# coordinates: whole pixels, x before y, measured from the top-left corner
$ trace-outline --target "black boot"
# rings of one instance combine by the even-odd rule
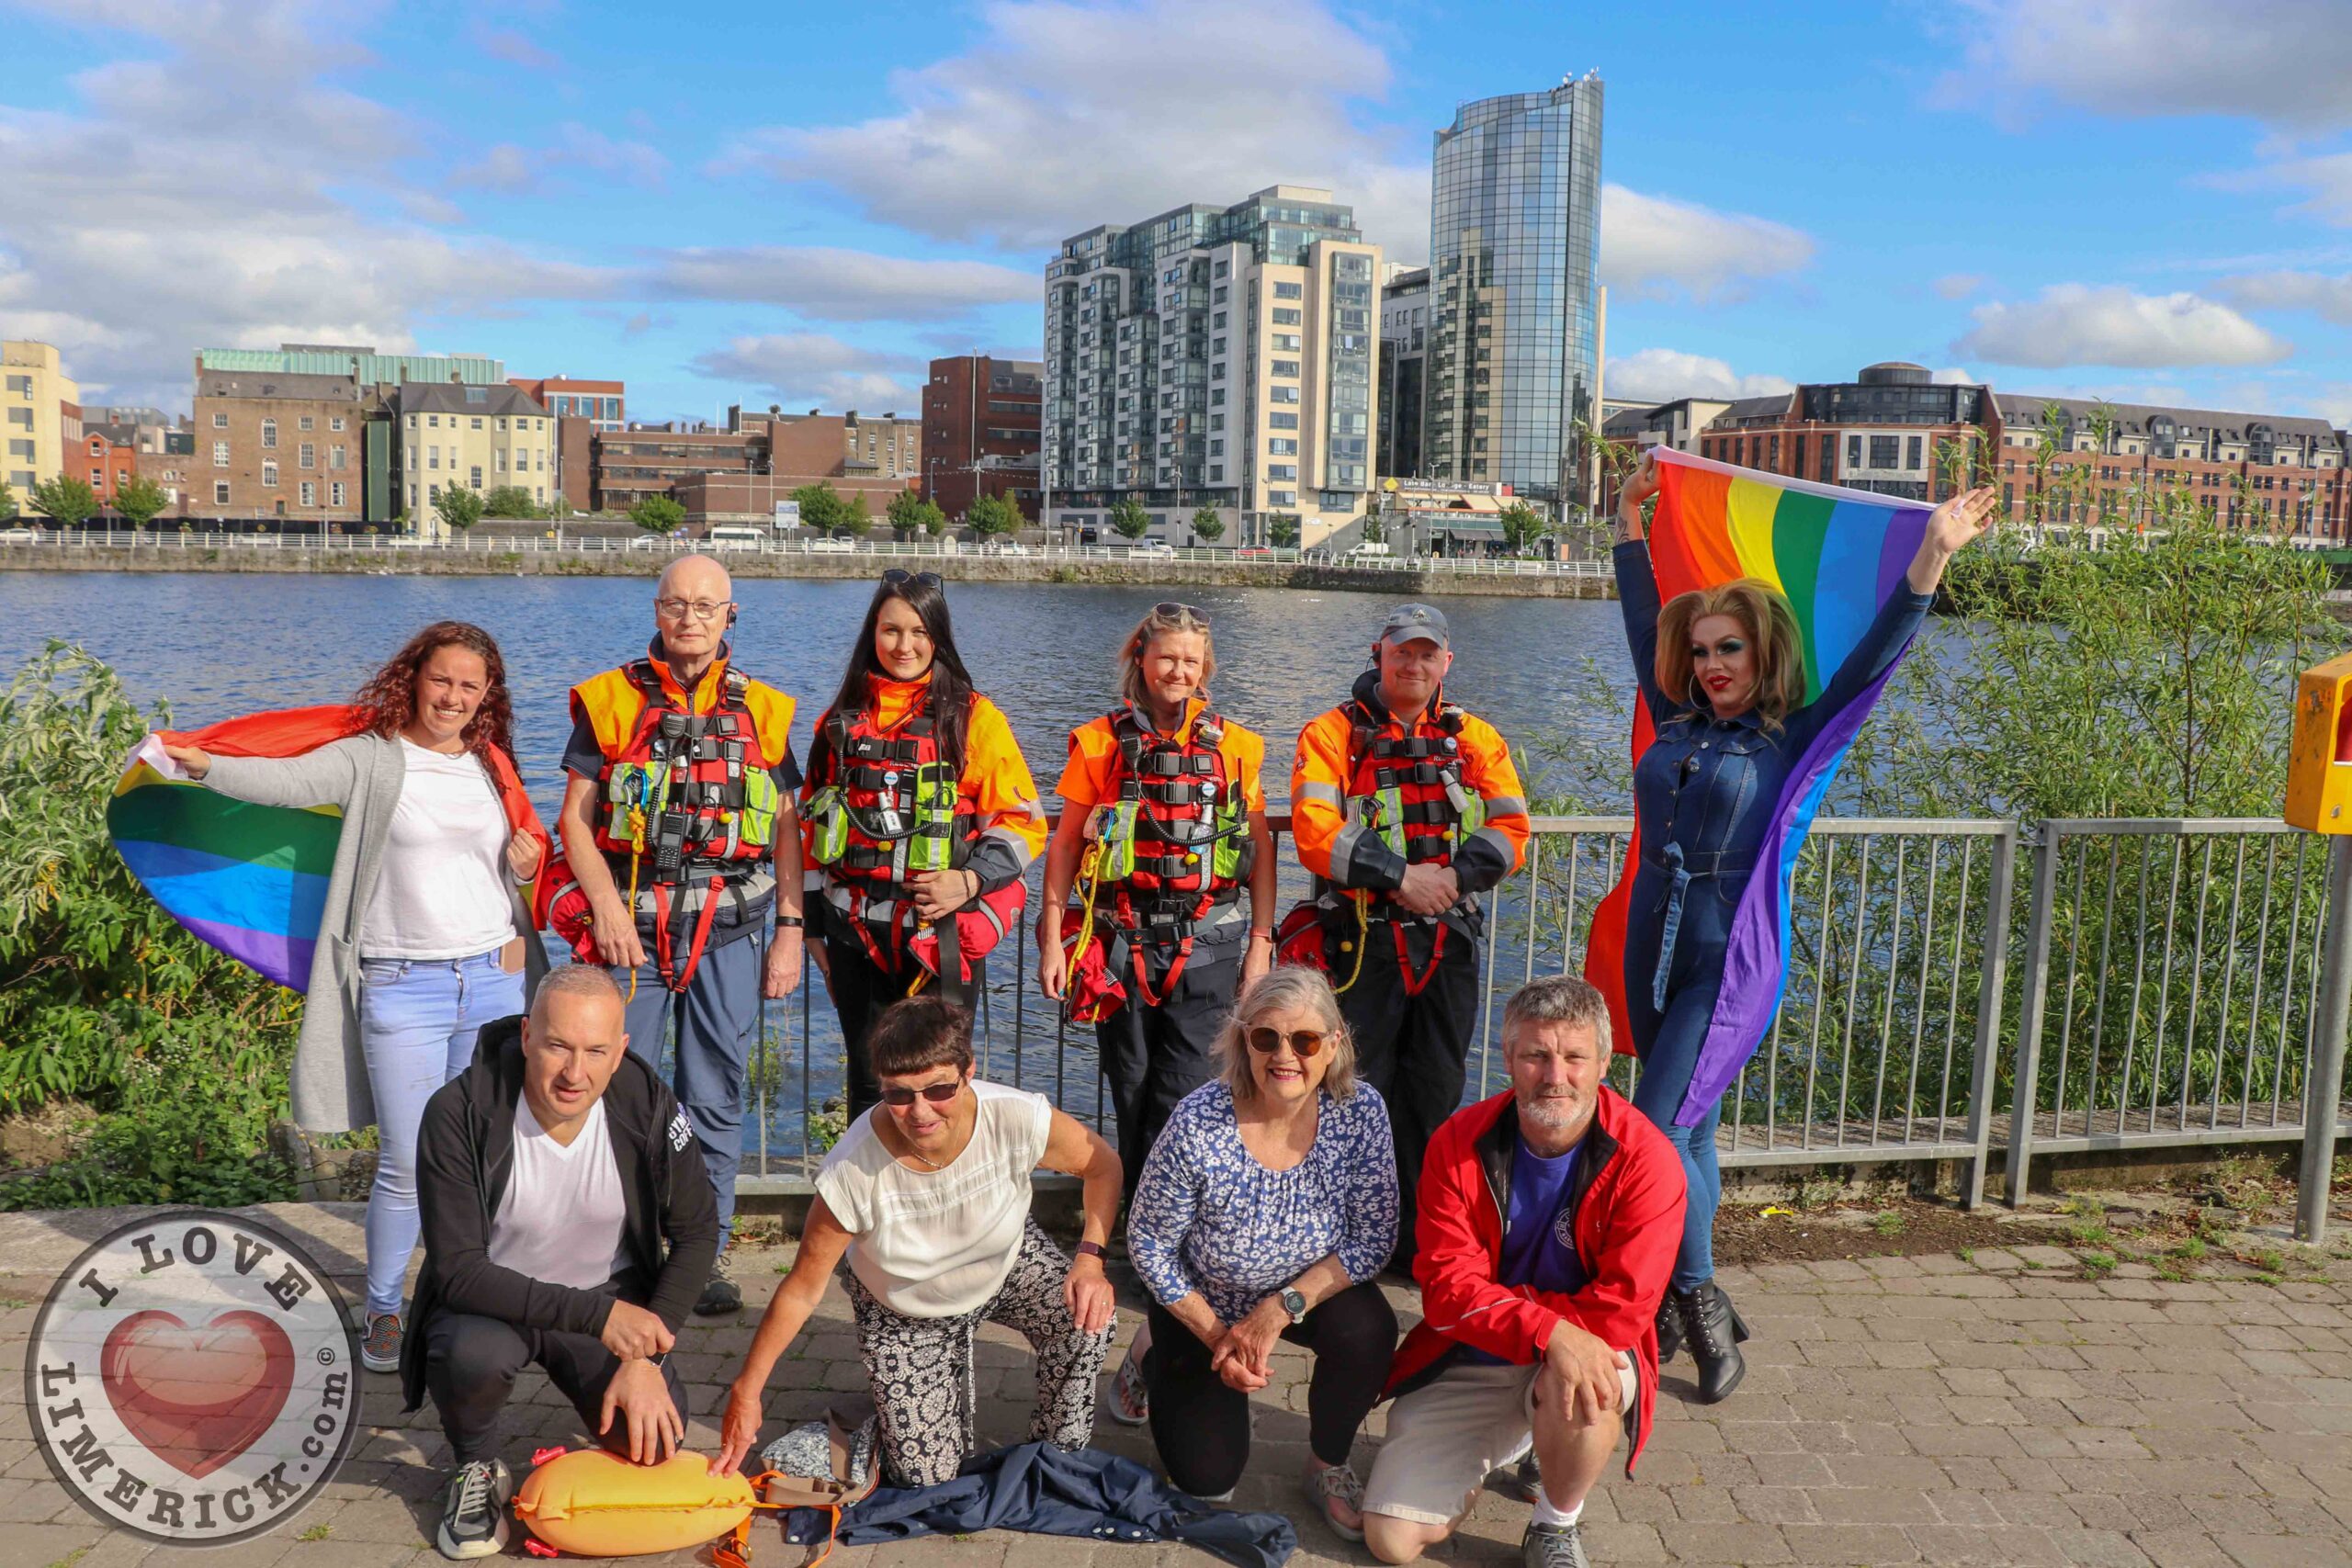
[[[1661,1301],[1657,1314],[1656,1325],[1658,1343],[1658,1359],[1661,1366],[1672,1359],[1681,1348],[1685,1337],[1681,1314],[1673,1293],[1669,1292]]]
[[[1691,1291],[1670,1291],[1668,1299],[1679,1310],[1688,1345],[1697,1364],[1697,1400],[1711,1405],[1729,1397],[1744,1378],[1747,1367],[1737,1345],[1749,1337],[1748,1327],[1720,1287],[1712,1280]]]

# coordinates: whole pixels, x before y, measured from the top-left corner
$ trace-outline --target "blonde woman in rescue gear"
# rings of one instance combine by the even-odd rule
[[[1037,932],[1040,987],[1047,998],[1068,998],[1074,1021],[1094,1023],[1114,1115],[1126,1192],[1133,1195],[1148,1155],[1178,1102],[1216,1076],[1217,1039],[1240,991],[1272,966],[1276,863],[1265,814],[1262,738],[1219,714],[1207,690],[1217,665],[1209,617],[1187,603],[1156,604],[1120,647],[1120,705],[1070,732],[1069,761],[1057,787],[1063,807],[1047,855]],[[1141,1369],[1149,1329],[1137,1333],[1112,1388],[1113,1418],[1136,1426],[1148,1416]]]

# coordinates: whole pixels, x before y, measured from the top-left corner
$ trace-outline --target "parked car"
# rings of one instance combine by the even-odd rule
[[[1157,540],[1143,540],[1133,545],[1127,552],[1129,558],[1173,558],[1175,552],[1173,547],[1164,541]]]
[[[994,555],[1024,555],[1029,553],[1027,547],[1015,539],[989,540],[982,545],[980,553]]]
[[[1274,550],[1266,547],[1259,546],[1257,547],[1242,547],[1236,551],[1237,556],[1244,558],[1262,558],[1273,556]]]
[[[1100,534],[1097,526],[1081,526],[1079,535],[1079,543],[1082,546],[1092,546],[1100,543]]]
[[[808,540],[805,547],[809,553],[854,553],[856,547],[854,540],[844,537],[820,537]]]
[[[710,528],[706,536],[706,543],[714,549],[760,550],[767,536],[765,530],[752,525],[722,525]]]
[[[27,526],[13,526],[0,529],[0,544],[30,544],[38,542],[40,536],[38,529]]]
[[[1391,547],[1386,542],[1364,541],[1353,546],[1346,553],[1347,558],[1387,558],[1392,554]]]

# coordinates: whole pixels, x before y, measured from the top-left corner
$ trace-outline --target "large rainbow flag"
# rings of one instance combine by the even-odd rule
[[[1814,702],[1901,582],[1923,536],[1931,509],[1879,495],[1767,474],[1658,447],[1662,485],[1647,537],[1661,601],[1744,577],[1769,582],[1791,604],[1801,633],[1807,702]],[[1734,919],[1720,998],[1677,1124],[1692,1126],[1732,1085],[1768,1032],[1784,989],[1790,936],[1789,889],[1804,840],[1843,757],[1886,682],[1883,673],[1828,719],[1799,759],[1772,810],[1770,825]],[[1624,999],[1624,955],[1632,886],[1641,852],[1637,832],[1619,883],[1598,908],[1588,944],[1585,976],[1610,998],[1617,1039],[1631,1041]],[[1647,705],[1636,700],[1631,754],[1636,763],[1655,737]]]
[[[192,934],[276,983],[297,990],[307,988],[326,890],[343,823],[337,807],[292,808],[248,804],[208,789],[187,775],[164,752],[164,742],[195,746],[219,756],[290,757],[352,735],[365,726],[361,709],[336,705],[277,711],[228,720],[193,731],[150,734],[131,756],[107,807],[108,828],[119,854],[152,897]]]

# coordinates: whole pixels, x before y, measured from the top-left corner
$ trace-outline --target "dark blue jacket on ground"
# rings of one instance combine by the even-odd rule
[[[1137,1544],[1172,1542],[1192,1545],[1241,1568],[1281,1568],[1297,1546],[1292,1522],[1277,1515],[1224,1512],[1180,1492],[1134,1461],[1093,1450],[1066,1450],[1046,1443],[1030,1443],[974,1456],[950,1483],[928,1488],[880,1488],[842,1517],[840,1544],[860,1547],[941,1533],[962,1534],[995,1529]],[[822,1511],[797,1510],[786,1517],[786,1540],[803,1545],[823,1539],[829,1519]]]

